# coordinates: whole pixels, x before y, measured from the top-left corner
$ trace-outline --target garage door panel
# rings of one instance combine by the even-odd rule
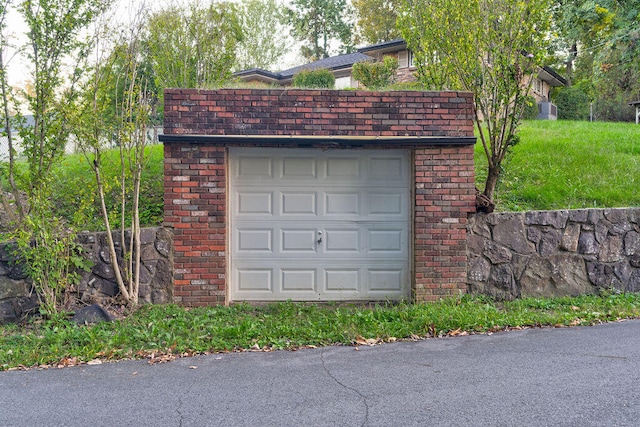
[[[368,209],[365,211],[372,215],[393,215],[405,217],[406,215],[406,202],[402,194],[394,193],[388,193],[370,192],[367,197],[368,203]]]
[[[236,169],[238,178],[273,178],[273,159],[269,156],[252,156],[242,155],[237,160],[238,165]]]
[[[325,214],[328,215],[340,216],[345,215],[357,215],[361,212],[360,205],[360,195],[356,192],[328,192],[324,194],[325,204]]]
[[[360,229],[356,228],[350,229],[339,229],[325,228],[323,239],[325,252],[330,253],[338,252],[345,255],[351,252],[358,255],[361,251],[361,242]]]
[[[316,269],[307,269],[283,268],[281,270],[281,274],[282,292],[308,293],[317,294],[317,274]]]
[[[286,191],[281,193],[281,197],[282,215],[317,215],[317,194],[315,191],[307,192],[290,192]]]
[[[282,160],[282,172],[281,176],[284,178],[305,179],[318,179],[317,159],[313,157],[284,157]]]
[[[282,252],[291,255],[313,252],[316,252],[317,248],[317,238],[316,240],[317,233],[316,229],[282,229],[280,231]]]
[[[273,253],[273,248],[272,229],[236,229],[237,241],[237,248],[239,252],[262,252]]]
[[[377,292],[400,292],[405,283],[404,272],[401,267],[394,268],[385,268],[367,269],[367,283],[370,294],[374,294]]]
[[[331,268],[324,270],[325,284],[325,290],[330,292],[341,291],[351,291],[355,293],[359,292],[360,286],[360,269],[348,268]]]
[[[369,180],[378,180],[387,181],[391,180],[400,181],[404,181],[406,174],[406,162],[403,156],[377,157],[372,156],[369,162]]]
[[[236,273],[236,277],[238,288],[241,292],[252,292],[256,291],[264,293],[272,294],[274,289],[273,278],[273,269],[257,268],[239,268]]]
[[[338,157],[330,157],[332,156],[326,158],[326,163],[325,175],[328,180],[342,180],[346,179],[353,180],[359,180],[361,176],[360,165],[360,161],[358,157],[346,158],[342,156]]]
[[[404,254],[404,240],[405,230],[400,228],[401,229],[373,230],[368,230],[369,242],[369,251],[388,254],[391,253]]]
[[[274,192],[270,191],[264,192],[245,192],[237,193],[237,204],[236,202],[237,209],[235,213],[237,215],[273,215],[274,212],[273,207]]]
[[[244,167],[244,173],[231,172],[230,188],[231,236],[230,258],[231,300],[320,300],[395,299],[408,297],[409,291],[409,272],[410,164],[407,152],[396,150],[336,150],[256,148],[230,148],[230,168]],[[247,170],[251,167],[259,169],[253,178]],[[261,178],[271,173],[271,178]]]

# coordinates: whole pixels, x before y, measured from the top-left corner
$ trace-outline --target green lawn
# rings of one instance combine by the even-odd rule
[[[285,302],[256,307],[243,304],[234,306],[187,309],[173,305],[144,306],[126,318],[115,322],[88,326],[77,326],[65,320],[35,321],[23,326],[12,325],[0,326],[0,370],[39,366],[64,366],[98,360],[116,360],[126,358],[146,358],[164,362],[176,356],[215,352],[253,350],[265,351],[327,345],[369,345],[405,339],[412,340],[449,335],[453,336],[502,331],[512,328],[589,325],[640,316],[640,294],[604,294],[599,296],[546,299],[525,299],[508,302],[497,302],[485,297],[462,296],[428,304],[381,304],[373,307],[330,304],[323,305]]]
[[[600,207],[640,206],[640,193],[637,189],[640,182],[640,126],[627,123],[596,123],[565,121],[525,121],[520,129],[521,142],[513,148],[504,165],[504,174],[498,186],[496,195],[497,211],[516,211]],[[96,230],[103,229],[95,193],[95,180],[86,159],[81,155],[69,155],[54,170],[54,195],[58,214],[81,229]],[[148,161],[144,174],[141,198],[141,220],[144,226],[161,225],[163,213],[163,146],[159,144],[147,147]],[[115,150],[106,154],[104,161],[109,204],[114,204],[117,197],[117,176],[118,154]],[[486,159],[480,143],[475,148],[477,187],[483,189],[486,173]]]
[[[638,189],[640,182],[640,126],[628,123],[597,123],[566,121],[524,121],[520,132],[521,140],[512,150],[504,166],[504,174],[498,186],[496,195],[497,209],[503,211],[516,211],[601,207],[617,207],[640,206],[640,193]],[[482,189],[486,173],[486,161],[480,142],[476,146],[476,170],[478,187]]]

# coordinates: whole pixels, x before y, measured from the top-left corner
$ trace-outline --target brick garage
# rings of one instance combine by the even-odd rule
[[[176,301],[188,306],[209,305],[245,299],[242,295],[252,295],[259,300],[261,295],[306,300],[324,299],[322,294],[311,295],[295,278],[305,277],[306,270],[299,268],[288,278],[283,271],[269,274],[269,261],[257,267],[250,263],[260,261],[247,256],[249,266],[234,266],[239,253],[278,252],[277,234],[286,237],[288,220],[281,218],[273,232],[254,226],[261,221],[250,222],[246,235],[236,236],[230,211],[232,205],[242,203],[246,188],[234,182],[241,174],[232,175],[229,169],[246,158],[247,172],[258,177],[263,163],[267,172],[291,158],[299,158],[297,173],[325,170],[353,161],[354,169],[376,176],[376,165],[386,163],[408,174],[407,200],[398,203],[407,206],[408,242],[387,230],[372,228],[363,232],[361,247],[368,246],[358,256],[366,261],[366,253],[375,254],[378,236],[390,235],[390,247],[402,240],[398,253],[407,253],[407,269],[391,266],[386,271],[354,267],[335,273],[331,262],[340,263],[344,257],[329,257],[331,245],[343,240],[347,246],[334,248],[347,254],[350,228],[343,225],[368,221],[344,221],[322,236],[323,226],[314,225],[313,231],[297,230],[291,237],[292,247],[305,239],[315,230],[316,254],[324,272],[315,274],[309,269],[309,278],[327,291],[329,299],[384,299],[386,285],[398,277],[407,282],[406,289],[388,295],[399,295],[417,301],[432,301],[444,296],[466,292],[466,227],[468,214],[475,210],[472,104],[471,94],[451,92],[365,92],[361,91],[232,89],[211,91],[174,89],[166,91],[164,134],[161,138],[165,148],[165,225],[174,228],[175,261],[174,294]],[[265,207],[261,215],[269,215],[272,201],[284,200],[275,210],[284,210],[286,190],[269,199],[269,180],[256,179],[255,183],[262,186],[255,199],[247,201],[250,210]],[[294,195],[307,195],[313,209],[329,211],[335,193],[348,205],[350,195],[343,190],[318,196],[310,185],[307,191],[297,191]],[[335,283],[348,282],[349,274],[364,287],[368,279],[382,283],[358,294],[335,288]],[[371,198],[370,206],[385,206],[375,187],[377,180],[372,185],[351,196],[356,202]],[[291,293],[264,293],[274,289],[261,289],[262,277],[266,283],[273,278],[275,287],[291,286]],[[271,150],[277,154],[272,158],[243,155],[255,149],[256,154]],[[394,198],[394,189],[382,191],[391,200],[403,200],[402,191]],[[234,284],[234,280],[246,280],[248,292]],[[391,258],[384,256],[372,263],[382,265]],[[368,161],[360,166],[354,153]],[[299,185],[302,181],[293,179],[285,185]],[[327,171],[324,183],[330,183],[332,178]],[[359,242],[359,231],[355,229],[353,236]],[[307,171],[300,167],[305,164],[313,165]],[[285,241],[280,250],[289,249]]]

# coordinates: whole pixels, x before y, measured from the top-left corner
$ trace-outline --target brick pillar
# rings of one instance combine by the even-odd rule
[[[443,297],[466,292],[466,227],[468,214],[475,211],[475,185],[473,155],[473,145],[454,148],[420,148],[415,150],[415,178],[414,267],[413,300],[418,301],[433,301]]]
[[[164,187],[165,225],[174,227],[174,300],[186,306],[202,306],[224,303],[226,299],[226,157],[225,147],[198,146],[190,144],[180,143],[176,144],[165,144],[164,177]]]

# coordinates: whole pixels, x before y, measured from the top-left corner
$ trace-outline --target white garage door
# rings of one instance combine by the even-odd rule
[[[397,299],[409,296],[409,157],[405,150],[334,150],[263,148],[231,148],[229,152],[231,234],[230,287],[232,300],[364,300]]]

